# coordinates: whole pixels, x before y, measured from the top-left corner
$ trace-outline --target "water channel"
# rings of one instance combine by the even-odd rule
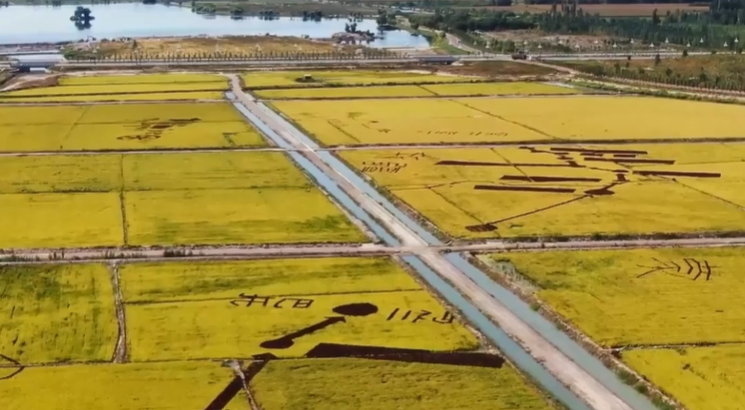
[[[90,28],[79,30],[69,18],[73,15],[76,6],[66,5],[57,7],[45,6],[20,6],[0,7],[0,44],[7,44],[74,41],[85,39],[89,36],[97,38],[193,36],[252,35],[301,36],[306,35],[312,38],[329,38],[335,33],[343,31],[348,19],[324,19],[318,22],[304,21],[300,18],[282,17],[275,20],[265,20],[251,16],[236,21],[229,16],[207,16],[193,13],[190,8],[158,4],[124,3],[105,5],[88,5],[94,17]],[[377,47],[425,47],[429,44],[424,37],[414,36],[404,31],[386,31],[382,38],[374,40],[368,46]],[[357,30],[376,32],[377,23],[373,20],[364,20],[357,23]]]

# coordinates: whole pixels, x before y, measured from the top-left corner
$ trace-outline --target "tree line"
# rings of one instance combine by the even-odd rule
[[[641,39],[644,44],[672,43],[692,47],[738,50],[743,44],[739,41],[745,41],[745,0],[722,0],[721,5],[712,1],[711,10],[706,13],[680,11],[660,13],[655,10],[650,18],[611,18],[585,12],[579,4],[561,5],[554,3],[548,12],[535,14],[479,9],[464,10],[440,9],[431,14],[411,16],[409,19],[413,28],[423,26],[448,32],[465,33],[480,31],[493,31],[531,29],[538,29],[551,34],[592,34],[612,36],[620,40]]]

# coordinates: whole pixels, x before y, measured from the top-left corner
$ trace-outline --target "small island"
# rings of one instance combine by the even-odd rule
[[[70,17],[70,21],[78,23],[87,24],[91,21],[95,19],[95,17],[91,15],[91,11],[89,8],[78,6],[75,11],[73,16]]]

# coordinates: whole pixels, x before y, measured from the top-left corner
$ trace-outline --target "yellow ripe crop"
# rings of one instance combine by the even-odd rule
[[[270,90],[261,90],[254,92],[257,97],[267,99],[331,99],[354,98],[377,97],[422,97],[433,96],[434,94],[419,86],[413,85],[403,85],[401,86],[384,86],[378,87],[374,86],[362,87],[343,87],[321,88],[288,89]]]
[[[357,242],[366,240],[364,236],[329,199],[320,192],[281,152],[221,152],[217,153],[119,154],[8,157],[0,162],[0,212],[17,217],[0,219],[0,248],[116,246],[121,245],[253,243],[324,242]]]
[[[571,88],[539,83],[508,82],[504,83],[476,83],[454,84],[416,85],[347,87],[260,90],[254,92],[259,98],[270,99],[332,99],[355,98],[373,98],[418,97],[451,96],[505,95],[510,94],[520,95],[537,94],[575,94],[579,92]]]
[[[114,309],[113,292],[108,270],[102,265],[48,265],[0,266],[0,288],[3,296],[0,300],[0,316],[3,320],[0,336],[0,350],[2,354],[22,363],[39,363],[81,361],[108,361],[112,357],[118,330]],[[5,405],[8,395],[1,392],[9,385],[0,382],[0,395],[3,399],[3,409],[9,408]]]
[[[0,219],[0,249],[118,246],[123,244],[122,223],[118,193],[44,193],[42,194],[16,194],[0,195],[0,213],[7,216]]]
[[[204,408],[216,398],[234,376],[232,371],[215,362],[189,362],[81,365],[41,367],[28,368],[16,376],[0,383],[0,394],[4,410],[44,409],[49,410],[84,410],[88,409],[109,410],[155,409],[162,410],[178,410]],[[233,410],[249,410],[250,406],[245,393],[241,392],[230,401],[226,409]],[[43,394],[38,390],[43,385]]]
[[[272,105],[296,122],[325,145],[403,144],[426,143],[450,143],[476,141],[531,141],[546,140],[545,136],[532,130],[477,111],[448,99],[403,99],[367,100],[359,99],[340,101],[274,101]]]
[[[417,291],[422,288],[412,277],[404,273],[391,260],[384,258],[359,258],[314,258],[236,261],[231,262],[141,263],[124,265],[120,270],[123,297],[127,303],[136,303],[178,301],[195,301],[207,299],[234,299],[239,292],[249,292],[264,295],[299,294],[316,295],[330,293]],[[183,293],[185,288],[192,288],[188,294]]]
[[[123,149],[140,150],[157,149],[261,146],[266,144],[262,138],[229,103],[206,103],[202,104],[159,104],[155,105],[141,104],[62,107],[0,107],[0,151],[33,151],[100,150]]]
[[[427,83],[440,83],[473,81],[473,78],[452,76],[445,76],[412,72],[380,71],[355,70],[351,71],[297,71],[253,72],[244,74],[242,78],[246,88],[252,89],[257,88],[272,88],[311,87],[337,85],[408,84]],[[295,80],[305,77],[310,74],[314,82],[300,82]]]
[[[537,296],[597,342],[604,346],[683,344],[732,342],[745,342],[745,335],[742,330],[745,319],[745,312],[739,308],[741,297],[745,289],[745,276],[741,275],[742,251],[738,248],[676,248],[660,249],[650,250],[559,251],[551,252],[495,254],[491,258],[509,261],[537,287]]]
[[[203,74],[138,74],[129,75],[105,76],[76,76],[64,77],[59,81],[60,85],[67,86],[98,85],[138,84],[163,84],[186,83],[206,83],[208,82],[219,83],[227,81],[226,77],[221,75]]]
[[[134,245],[182,244],[307,243],[340,242],[362,242],[365,238],[337,207],[315,189],[268,189],[233,189],[219,190],[215,189],[170,191],[150,191],[128,192],[124,194],[128,231],[128,243]]]
[[[270,362],[250,383],[260,407],[265,410],[368,410],[391,409],[424,410],[471,410],[481,408],[500,410],[549,410],[555,408],[523,380],[512,367],[492,368],[466,367],[431,364],[356,359],[302,359]]]
[[[265,260],[252,262],[204,263],[185,266],[130,265],[121,274],[127,309],[128,340],[133,360],[158,360],[231,357],[243,357],[265,352],[264,342],[277,339],[332,317],[344,319],[311,333],[296,337],[288,348],[271,348],[273,354],[284,357],[301,356],[320,343],[340,343],[374,346],[413,348],[442,351],[471,350],[478,347],[478,340],[456,321],[448,322],[446,310],[399,267],[386,259],[323,259],[304,266],[299,262]],[[359,315],[345,313],[344,305],[373,304],[374,310]],[[250,295],[256,295],[258,299],[250,300]]]
[[[149,93],[127,94],[76,95],[72,96],[28,97],[5,98],[0,93],[0,104],[5,103],[15,104],[20,103],[28,103],[32,102],[36,103],[47,102],[102,102],[125,101],[178,101],[201,100],[224,100],[224,96],[222,92],[168,92],[166,93]]]
[[[227,79],[223,83],[217,82],[195,83],[161,83],[127,84],[89,85],[75,86],[62,86],[35,88],[1,93],[0,97],[40,97],[63,96],[73,96],[111,94],[148,93],[184,92],[193,91],[222,91],[228,88]]]
[[[744,106],[647,97],[577,97],[560,99],[547,97],[524,99],[479,99],[457,100],[460,104],[465,104],[488,115],[495,115],[517,124],[533,128],[549,137],[577,141],[671,139],[738,138],[745,127],[745,110]]]
[[[682,403],[688,410],[740,410],[745,402],[745,392],[742,388],[745,384],[745,346],[740,344],[709,347],[687,347],[675,349],[646,349],[623,351],[623,360],[643,374],[653,383]]]
[[[223,152],[215,153],[205,152],[203,153],[155,154],[111,155],[115,161],[117,169],[121,168],[124,178],[125,190],[132,191],[221,189],[248,188],[297,189],[306,190],[314,186],[309,179],[297,168],[293,165],[283,153],[271,152]],[[118,158],[123,162],[120,168]]]
[[[745,107],[740,106],[664,99],[627,97],[533,97],[501,99],[406,99],[335,101],[275,101],[273,105],[326,145],[500,142],[545,142],[555,140],[590,141],[607,141],[668,139],[737,138],[745,125]]]
[[[341,151],[341,156],[448,234],[459,238],[592,236],[718,233],[745,230],[745,218],[741,217],[745,199],[745,148],[734,144],[666,144],[613,146],[609,145],[551,146],[451,149]]]
[[[27,193],[102,192],[118,191],[121,187],[121,155],[93,155],[75,156],[53,155],[49,156],[5,157],[0,162],[0,194]]]
[[[491,95],[514,95],[551,94],[576,94],[580,92],[573,88],[534,82],[504,82],[500,83],[479,83],[422,85],[421,87],[426,90],[441,96],[468,96]]]

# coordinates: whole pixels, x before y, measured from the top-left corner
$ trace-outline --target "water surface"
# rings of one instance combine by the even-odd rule
[[[69,19],[77,6],[67,5],[58,7],[44,6],[13,6],[0,8],[0,44],[72,41],[85,39],[89,36],[97,38],[190,36],[207,35],[262,35],[269,33],[279,36],[299,36],[306,35],[312,38],[329,38],[332,34],[343,31],[348,19],[325,19],[319,22],[305,21],[300,18],[282,17],[275,20],[263,20],[257,17],[247,17],[238,21],[226,16],[206,16],[193,13],[189,8],[161,5],[147,5],[139,3],[105,5],[88,5],[95,19],[87,29],[79,29]],[[415,37],[404,31],[393,31],[384,33],[384,38],[376,40],[369,45],[375,47],[425,47],[428,41],[421,36]],[[364,20],[357,23],[358,30],[376,32],[377,23],[373,20]]]

